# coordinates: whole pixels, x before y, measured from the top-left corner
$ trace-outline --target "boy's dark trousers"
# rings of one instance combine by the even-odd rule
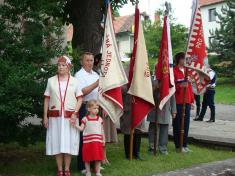
[[[180,148],[180,142],[181,128],[182,112],[183,104],[177,104],[177,113],[175,118],[173,120],[173,124],[172,122],[173,128],[173,134],[175,146],[176,149]],[[190,121],[190,114],[191,106],[190,104],[186,104],[185,111],[184,128],[184,132],[183,147],[187,147],[188,143],[188,136]]]
[[[208,105],[211,111],[210,119],[211,121],[215,121],[215,106],[214,101],[215,89],[208,88],[203,97],[202,108],[201,112],[199,116],[199,120],[200,119],[202,120],[204,117],[206,113],[207,107]]]
[[[200,101],[200,95],[198,95],[194,94],[194,96],[196,103],[196,116],[198,117],[200,113],[201,104]]]

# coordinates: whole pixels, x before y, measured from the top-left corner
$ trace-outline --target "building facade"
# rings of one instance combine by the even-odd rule
[[[213,35],[209,32],[211,31],[215,31],[216,27],[218,29],[220,28],[220,24],[218,22],[218,16],[216,16],[216,12],[220,14],[223,6],[226,6],[226,4],[224,0],[199,0],[199,4],[201,8],[202,19],[203,23],[204,36],[206,45],[209,49],[210,45],[210,43],[211,43],[213,39]]]
[[[133,31],[134,19],[134,15],[127,15],[129,16],[125,16],[115,17],[113,21],[114,29],[115,32],[118,49],[122,60],[124,61],[128,61],[130,57],[130,53],[132,52],[133,48],[134,36]]]

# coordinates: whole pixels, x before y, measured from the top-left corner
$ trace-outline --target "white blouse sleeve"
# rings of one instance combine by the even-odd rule
[[[83,96],[83,94],[79,86],[79,85],[78,81],[75,82],[77,82],[76,86],[75,91],[76,98],[78,98],[82,96]]]

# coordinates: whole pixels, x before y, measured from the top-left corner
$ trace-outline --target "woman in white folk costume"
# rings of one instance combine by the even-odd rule
[[[48,79],[47,87],[44,96],[44,120],[43,122],[46,129],[47,127],[46,144],[46,155],[54,155],[55,157],[58,169],[57,176],[70,176],[70,171],[71,155],[78,155],[79,147],[79,132],[71,126],[69,122],[70,118],[76,119],[82,102],[82,93],[79,87],[77,79],[71,76],[70,73],[71,61],[67,56],[63,56],[58,59],[57,69],[58,74]],[[64,160],[65,168],[63,173],[63,171],[63,162]]]

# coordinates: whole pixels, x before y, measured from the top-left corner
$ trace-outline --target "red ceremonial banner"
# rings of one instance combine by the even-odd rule
[[[132,100],[132,121],[131,128],[133,129],[141,122],[154,106],[154,102],[153,98],[152,87],[149,68],[148,61],[147,52],[144,38],[142,25],[140,19],[140,13],[138,8],[136,8],[135,17],[135,24],[134,41],[134,45],[133,52],[130,64],[129,79],[129,88],[128,93],[132,95],[133,99]]]
[[[204,38],[203,29],[202,18],[200,9],[197,1],[194,1],[194,5],[190,33],[187,49],[186,54],[186,61],[185,65],[188,69],[188,75],[191,79],[193,84],[196,86],[197,92],[199,94],[201,93],[204,88],[206,88],[207,85],[210,80],[208,73],[208,61],[205,42]]]
[[[159,81],[160,85],[160,99],[159,108],[162,109],[165,104],[174,93],[175,92],[175,88],[174,81],[172,57],[171,46],[170,27],[169,23],[168,19],[169,20],[167,16],[165,16],[164,19],[163,31],[162,36],[161,45],[159,54],[158,61],[156,68],[156,79]],[[171,64],[170,62],[171,60]]]

